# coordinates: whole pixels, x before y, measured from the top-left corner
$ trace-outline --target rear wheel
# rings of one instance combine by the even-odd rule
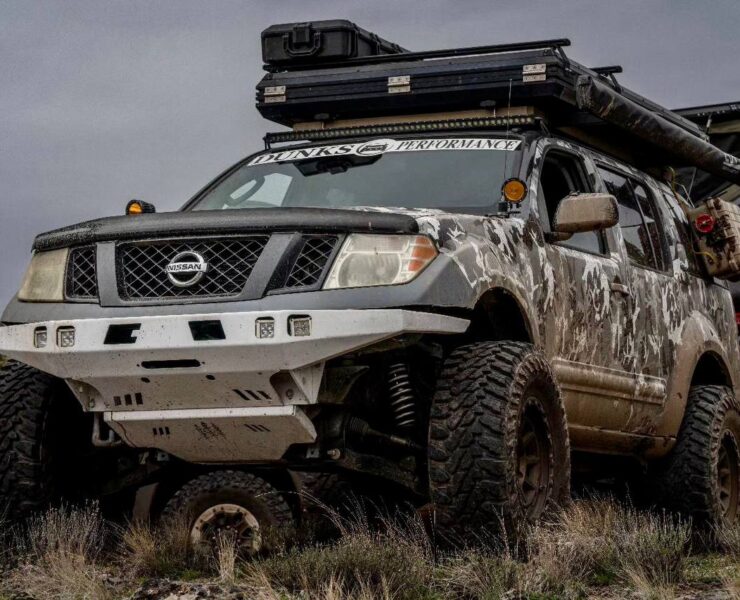
[[[437,531],[444,536],[469,540],[479,537],[482,528],[495,531],[503,525],[513,534],[525,523],[537,520],[547,509],[566,502],[569,496],[570,459],[565,414],[554,377],[544,356],[530,344],[514,342],[482,342],[459,348],[449,356],[440,377],[430,419],[429,459],[430,493],[434,504]]]
[[[182,519],[188,527],[190,543],[194,547],[213,549],[218,543],[221,536],[229,536],[235,543],[240,553],[246,555],[254,555],[271,547],[277,534],[281,536],[293,534],[294,520],[291,509],[281,494],[265,480],[253,474],[239,471],[223,470],[204,474],[190,481],[177,491],[167,504],[162,515],[164,523],[175,523]]]
[[[729,388],[722,386],[695,386],[690,390],[683,422],[676,443],[668,459],[661,466],[657,474],[657,491],[663,504],[690,517],[700,525],[723,526],[737,524],[740,520],[740,405]]]

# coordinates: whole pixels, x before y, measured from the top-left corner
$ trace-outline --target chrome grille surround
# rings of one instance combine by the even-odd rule
[[[238,296],[242,291],[269,238],[265,235],[239,237],[196,239],[175,239],[119,243],[117,247],[117,273],[119,296],[124,300],[152,300],[174,298],[205,298]],[[202,256],[208,266],[205,276],[191,287],[180,287],[173,284],[167,276],[166,266],[179,254],[185,252],[194,252]]]
[[[285,288],[310,287],[316,285],[320,280],[337,246],[338,236],[305,236],[303,245],[292,267],[285,284]]]
[[[97,253],[95,246],[85,246],[72,248],[68,257],[65,284],[65,295],[68,299],[77,300],[94,300],[98,298],[97,266],[96,268]]]

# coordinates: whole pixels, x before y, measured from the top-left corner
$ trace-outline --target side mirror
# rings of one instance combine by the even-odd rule
[[[552,226],[556,241],[563,241],[568,239],[575,233],[602,230],[614,226],[619,222],[618,205],[614,196],[603,193],[573,193],[566,197],[559,203],[554,216]]]

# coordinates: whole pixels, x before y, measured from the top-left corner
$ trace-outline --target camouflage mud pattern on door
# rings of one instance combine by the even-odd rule
[[[699,357],[709,352],[726,366],[730,379],[738,366],[733,309],[729,293],[719,284],[691,274],[675,223],[686,227],[686,219],[667,186],[606,157],[557,139],[540,139],[522,168],[521,175],[528,183],[528,198],[517,211],[505,216],[469,216],[428,209],[387,209],[415,216],[422,231],[438,240],[442,252],[455,262],[470,286],[469,303],[470,308],[490,289],[502,289],[515,298],[526,318],[533,342],[543,348],[552,363],[563,392],[574,447],[662,453],[669,449],[680,425],[690,381]],[[668,268],[662,272],[636,266],[627,259],[619,226],[605,230],[606,254],[595,255],[545,241],[539,172],[548,148],[558,148],[583,157],[593,191],[605,191],[596,163],[646,182],[656,202],[663,233]]]

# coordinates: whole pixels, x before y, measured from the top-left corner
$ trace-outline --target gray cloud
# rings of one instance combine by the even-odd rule
[[[121,213],[127,199],[138,197],[156,203],[161,211],[175,209],[212,177],[250,151],[259,148],[264,130],[276,128],[261,119],[253,107],[254,85],[261,75],[259,32],[271,23],[326,18],[348,18],[412,49],[474,45],[550,37],[571,37],[571,56],[589,65],[622,63],[624,84],[666,105],[676,107],[740,99],[740,4],[735,0],[628,0],[612,1],[494,0],[156,0],[1,0],[0,11],[0,306],[14,294],[25,267],[34,234],[83,219]]]

